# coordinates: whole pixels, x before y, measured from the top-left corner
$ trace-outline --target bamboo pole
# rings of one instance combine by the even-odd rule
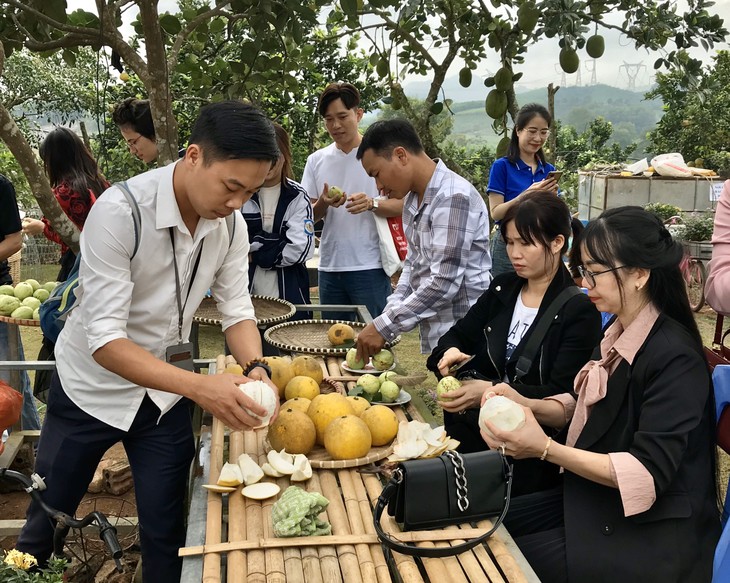
[[[248,540],[256,540],[264,535],[261,502],[244,498],[247,534]],[[266,583],[266,568],[264,551],[260,549],[254,549],[247,553],[247,583]],[[266,461],[266,457],[255,433],[251,431],[244,434],[244,448],[260,466]]]
[[[266,581],[269,583],[283,583],[286,581],[284,557],[282,550],[279,548],[274,548],[265,550],[264,555],[266,570]],[[273,525],[271,515],[271,510],[276,498],[272,498],[262,501],[261,506],[261,513],[264,536],[273,538]],[[264,440],[266,436],[267,430],[263,428],[255,430],[256,439],[258,447],[261,452],[265,451],[264,444]],[[282,491],[288,486],[289,480],[286,478],[280,478],[276,480]]]
[[[228,542],[246,541],[245,505],[243,497],[238,489],[228,497]],[[241,551],[235,550],[227,553],[226,578],[228,583],[246,583],[245,554]],[[242,431],[230,431],[229,436],[229,463],[238,464],[238,458],[244,451],[244,437]]]
[[[496,532],[486,541],[489,547],[509,583],[526,583],[526,577],[517,563]],[[484,520],[477,523],[478,526],[487,529],[492,529],[492,523],[488,520]]]
[[[490,583],[500,579],[491,579],[492,572],[496,570],[490,559],[487,565],[481,563],[478,559],[473,550],[460,554],[456,556],[470,583]],[[473,538],[473,536],[468,536],[457,526],[448,526],[445,530],[454,531],[455,538],[451,542],[452,545],[457,545],[465,542],[467,538]]]
[[[207,495],[206,544],[221,543],[222,515],[222,495],[210,491]],[[223,462],[223,452],[225,428],[222,422],[214,417],[212,425],[211,439],[209,483],[215,484],[219,477]],[[203,583],[221,583],[221,559],[220,554],[205,554],[203,565]],[[225,367],[225,359],[223,355],[219,355],[216,360],[216,373],[220,375]]]
[[[350,533],[356,535],[365,533],[365,529],[360,511],[360,507],[353,481],[352,470],[339,470],[337,473],[348,519]],[[376,572],[374,560],[370,546],[363,544],[358,544],[355,548],[364,582],[369,583],[377,583],[378,579]]]
[[[347,535],[351,534],[347,514],[340,492],[334,472],[330,470],[319,470],[319,477],[323,495],[329,500],[328,514],[333,534],[337,535],[342,534]],[[362,583],[363,579],[360,569],[358,556],[354,545],[337,545],[337,552],[342,573],[346,583]]]
[[[313,560],[314,554],[307,553],[307,559],[304,563],[305,569],[309,568],[315,572],[315,578],[318,570],[323,582],[330,583],[342,583],[343,580],[339,561],[337,555],[337,549],[331,541],[331,537],[325,537],[328,543],[327,546],[321,546],[316,549],[319,559],[316,565]],[[308,491],[314,491],[322,493],[322,489],[319,478],[320,474],[320,470],[314,470],[312,478],[308,481],[307,488]],[[330,521],[328,509],[322,514],[325,520]]]
[[[423,583],[424,580],[415,561],[412,557],[395,552],[392,555],[403,583]],[[376,476],[370,474],[363,477],[363,482],[370,498],[374,504],[382,490],[382,484]],[[401,536],[400,529],[394,519],[386,513],[381,519],[382,527],[385,532],[391,533]],[[407,540],[404,536],[401,540]]]
[[[359,510],[364,532],[370,535],[375,535],[372,510],[362,478],[362,473],[350,469],[350,475],[352,479],[355,495],[358,503]],[[380,544],[375,544],[370,547],[379,583],[391,583],[391,578],[387,562]]]

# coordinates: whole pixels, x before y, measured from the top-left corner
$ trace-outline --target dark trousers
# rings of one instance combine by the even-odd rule
[[[35,471],[45,479],[48,489],[42,493],[44,502],[73,516],[85,493],[101,458],[107,449],[119,441],[123,442],[132,470],[135,488],[143,562],[143,578],[146,583],[179,583],[182,561],[177,554],[185,539],[185,494],[190,464],[195,453],[188,400],[183,399],[161,418],[159,408],[146,396],[128,432],[112,427],[85,413],[70,400],[64,391],[57,374],[53,374],[47,411],[38,446]],[[31,503],[27,515],[27,522],[18,540],[17,548],[34,556],[45,563],[52,551],[53,525],[36,503]]]
[[[567,583],[566,541],[564,523],[563,498],[563,485],[557,488],[511,498],[509,510],[504,521],[504,525],[537,575],[541,583]]]

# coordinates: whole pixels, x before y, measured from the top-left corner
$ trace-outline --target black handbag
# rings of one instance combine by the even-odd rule
[[[512,482],[512,466],[500,451],[491,450],[467,454],[450,451],[436,458],[411,460],[403,462],[394,470],[392,477],[378,498],[374,513],[374,526],[381,543],[387,547],[403,554],[433,558],[455,555],[466,551],[485,541],[501,524],[509,508]],[[480,536],[455,546],[431,548],[417,547],[404,544],[382,530],[380,519],[386,506],[389,514],[407,530],[442,528],[446,526],[477,521],[490,517],[498,516],[491,530]]]

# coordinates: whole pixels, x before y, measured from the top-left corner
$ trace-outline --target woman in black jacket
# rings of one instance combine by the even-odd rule
[[[461,375],[488,380],[465,381],[461,388],[449,394],[449,400],[441,400],[447,434],[461,442],[458,450],[464,453],[487,449],[477,425],[479,407],[483,394],[489,392],[494,383],[506,382],[526,397],[539,398],[570,391],[576,373],[588,360],[601,335],[600,314],[584,294],[578,293],[566,301],[552,321],[525,375],[517,372],[517,364],[538,323],[554,300],[567,288],[577,288],[563,262],[571,231],[571,217],[567,205],[552,193],[538,191],[523,194],[518,202],[510,207],[505,215],[500,232],[504,238],[515,272],[498,275],[469,312],[442,337],[426,365],[439,376],[449,375],[449,369],[475,355]],[[513,492],[517,495],[553,487],[558,481],[558,469],[537,460],[526,460],[515,465]]]
[[[495,438],[483,437],[492,447],[501,447],[517,459],[542,459],[564,469],[564,488],[513,498],[505,525],[543,582],[708,583],[712,577],[713,552],[721,531],[715,486],[715,424],[711,382],[698,328],[690,309],[679,266],[684,252],[656,216],[636,206],[608,210],[587,226],[581,248],[583,283],[596,307],[617,316],[606,332],[595,357],[575,376],[575,396],[564,394],[545,399],[528,399],[503,385],[494,389],[525,406],[526,424],[512,433],[494,429]],[[537,422],[550,427],[566,429],[564,443],[553,441]]]

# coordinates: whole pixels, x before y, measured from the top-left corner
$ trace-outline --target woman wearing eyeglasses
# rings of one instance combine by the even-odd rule
[[[482,380],[465,381],[461,388],[449,393],[449,400],[440,400],[447,433],[460,442],[459,451],[465,453],[488,449],[479,434],[478,417],[482,396],[504,381],[526,397],[539,398],[570,390],[574,376],[587,361],[600,339],[601,329],[599,313],[584,294],[580,293],[563,261],[571,231],[571,218],[567,204],[550,192],[532,191],[525,194],[506,211],[500,233],[516,271],[497,276],[465,316],[444,335],[427,361],[427,367],[440,377],[450,374],[449,368],[475,356],[460,373]],[[526,460],[515,465],[513,487],[515,495],[553,488],[559,481],[558,468],[536,460]],[[544,321],[549,326],[536,347],[530,366],[521,366],[529,352],[527,347]],[[574,295],[565,297],[564,290],[573,290]],[[557,311],[552,315],[545,314],[554,306]]]
[[[503,384],[494,390],[525,406],[526,424],[514,432],[505,432],[488,425],[496,437],[482,436],[491,447],[504,446],[507,454],[519,459],[542,459],[564,469],[563,488],[513,499],[505,525],[542,581],[709,582],[712,576],[713,553],[720,531],[715,482],[715,426],[712,387],[700,335],[690,308],[679,267],[683,250],[656,216],[638,207],[623,207],[606,211],[586,227],[581,245],[583,285],[588,288],[588,296],[598,309],[618,316],[607,330],[594,358],[577,374],[574,385],[577,401],[570,393],[542,399],[526,398]],[[563,429],[560,439],[551,439],[540,425]]]
[[[509,208],[524,192],[536,190],[548,191],[557,194],[558,190],[557,180],[548,177],[548,173],[555,170],[554,166],[546,162],[543,146],[550,133],[551,116],[544,106],[534,103],[523,106],[518,112],[506,156],[498,159],[492,164],[487,189],[491,219],[497,223],[497,231],[500,222]],[[492,236],[491,248],[492,266],[491,270],[493,277],[505,272],[514,271],[501,236],[497,232]]]
[[[153,163],[158,157],[155,131],[149,101],[130,97],[117,104],[112,114],[112,119],[119,129],[131,153],[147,164]]]

